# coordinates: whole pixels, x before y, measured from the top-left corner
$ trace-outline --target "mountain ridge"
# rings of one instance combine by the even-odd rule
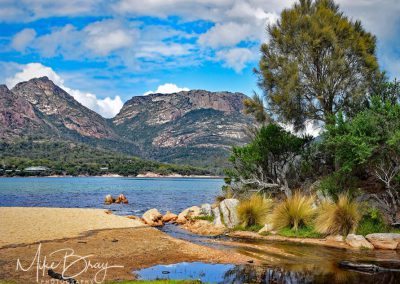
[[[42,77],[19,83],[10,90],[3,84],[0,89],[0,121],[5,121],[7,116],[20,123],[13,131],[8,125],[7,131],[0,130],[0,139],[4,139],[6,131],[14,134],[8,140],[38,136],[52,139],[71,140],[144,158],[170,163],[176,163],[215,168],[221,167],[225,163],[231,146],[240,145],[247,141],[244,129],[255,122],[244,114],[242,100],[247,97],[242,93],[220,92],[211,92],[203,90],[195,90],[185,91],[169,94],[151,94],[144,96],[134,96],[125,103],[120,111],[114,118],[106,119],[79,103],[69,94],[46,77]],[[16,105],[23,105],[24,119],[20,120],[21,114]]]

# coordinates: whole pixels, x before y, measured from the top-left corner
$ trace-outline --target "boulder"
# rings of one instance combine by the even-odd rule
[[[119,203],[128,204],[128,200],[125,196],[124,194],[120,194],[116,200],[115,199],[115,203]]]
[[[269,223],[265,224],[263,228],[262,228],[257,232],[260,234],[264,233],[268,233],[272,231],[273,231],[273,227],[272,224],[267,224]]]
[[[213,225],[217,227],[225,227],[221,219],[221,214],[219,208],[220,207],[216,207],[212,209],[212,214],[214,217]]]
[[[341,235],[330,235],[325,238],[328,241],[340,242],[344,242],[344,237]]]
[[[110,195],[106,195],[104,202],[106,205],[109,205],[115,202],[115,199]]]
[[[195,220],[190,222],[186,222],[182,227],[187,230],[195,234],[213,236],[221,235],[225,232],[226,228],[221,226],[216,226],[209,222],[205,220]]]
[[[237,207],[239,203],[239,200],[235,199],[225,199],[220,203],[219,207],[222,214],[223,220],[223,221],[228,228],[233,228],[239,224],[239,220],[237,212]]]
[[[374,249],[374,246],[370,243],[361,235],[349,234],[346,238],[346,240],[345,240],[348,245],[354,248],[358,248]]]
[[[201,215],[204,216],[212,216],[212,208],[210,204],[206,203],[207,204],[202,204],[200,208],[201,208]]]
[[[162,218],[163,217],[162,214],[156,209],[154,208],[147,211],[143,214],[142,218],[145,222],[147,224],[151,226],[161,226],[163,225]]]
[[[186,223],[188,219],[191,219],[195,217],[200,216],[201,211],[200,207],[196,206],[192,206],[192,207],[186,209],[179,214],[177,220],[175,221],[179,224],[183,224]]]
[[[398,246],[400,242],[400,234],[392,233],[374,233],[366,236],[366,239],[377,249],[388,249],[393,250],[397,249]]]
[[[174,214],[169,211],[167,211],[165,215],[162,217],[162,221],[165,223],[175,221],[178,217],[178,215]]]

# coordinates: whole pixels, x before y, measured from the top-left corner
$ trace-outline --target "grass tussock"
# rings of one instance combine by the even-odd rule
[[[335,234],[346,235],[355,231],[361,218],[360,207],[359,203],[352,201],[347,195],[343,194],[339,196],[337,202],[326,201],[322,203],[318,210],[317,216],[315,222],[315,227],[316,231],[322,234]]]
[[[244,200],[239,203],[237,210],[238,216],[240,221],[240,225],[245,228],[250,227],[264,226],[268,215],[271,211],[272,205],[273,203],[271,199],[266,199],[259,195],[253,195],[248,199]]]
[[[295,192],[292,196],[288,198],[276,206],[273,212],[271,217],[274,228],[277,229],[289,228],[295,231],[297,231],[299,228],[306,227],[312,224],[313,219],[315,212],[313,205],[314,201],[314,197],[304,195],[299,192]]]

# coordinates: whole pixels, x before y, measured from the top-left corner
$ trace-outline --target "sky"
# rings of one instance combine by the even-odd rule
[[[134,96],[158,92],[169,93],[183,90],[198,89],[238,92],[251,96],[254,91],[260,92],[253,70],[257,65],[260,56],[259,49],[261,43],[269,41],[265,29],[267,25],[276,22],[282,9],[291,7],[295,0],[95,0],[0,0],[0,83],[12,88],[16,83],[36,77],[47,76],[83,104],[108,118],[116,115],[125,101]],[[343,12],[354,20],[361,20],[365,28],[377,36],[378,46],[378,56],[381,68],[386,71],[391,78],[400,77],[400,0],[336,0]]]

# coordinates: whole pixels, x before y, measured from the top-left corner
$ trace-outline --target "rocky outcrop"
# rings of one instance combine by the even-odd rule
[[[343,236],[341,235],[330,235],[325,238],[327,241],[340,242],[344,242],[345,240]]]
[[[210,92],[202,90],[193,90],[171,94],[153,94],[146,96],[136,96],[126,102],[120,112],[113,120],[116,130],[121,136],[137,143],[145,155],[149,158],[155,158],[161,161],[168,162],[186,163],[194,165],[200,165],[212,160],[217,161],[222,156],[227,156],[232,145],[240,145],[248,141],[244,130],[250,125],[254,124],[254,120],[243,113],[243,107],[242,100],[247,97],[240,93],[218,92]]]
[[[233,228],[239,224],[239,219],[237,213],[237,207],[239,203],[239,200],[235,199],[224,199],[220,204],[219,206],[223,219],[224,224],[229,228]]]
[[[111,127],[109,127],[105,119],[95,112],[85,107],[78,102],[68,93],[56,85],[46,77],[32,79],[26,82],[22,82],[16,85],[11,91],[17,96],[27,101],[42,115],[44,119],[60,132],[75,132],[81,136],[102,139],[115,139],[117,136]]]
[[[204,216],[212,216],[212,208],[210,204],[206,203],[207,204],[202,204],[200,208],[201,210],[201,215]]]
[[[346,238],[346,243],[353,248],[362,249],[374,249],[374,246],[369,242],[361,235],[349,234]]]
[[[115,201],[115,203],[120,204],[118,203],[128,204],[129,202],[125,195],[124,194],[120,194]]]
[[[154,208],[147,211],[143,214],[142,218],[145,222],[147,224],[151,226],[162,226],[163,224],[162,219],[163,215],[156,209]]]
[[[400,249],[399,242],[400,244],[400,234],[392,233],[373,233],[375,234],[370,234],[366,236],[366,239],[377,249],[389,249],[391,250]]]
[[[167,211],[165,215],[162,218],[163,223],[166,223],[175,221],[178,217],[178,215],[174,214],[169,211]]]
[[[178,217],[176,221],[179,224],[183,224],[187,222],[187,220],[200,216],[201,212],[201,211],[200,207],[196,206],[192,206],[192,207],[186,209],[181,212],[178,216]]]
[[[224,227],[224,225],[221,218],[221,213],[219,207],[216,207],[212,209],[212,214],[214,217],[213,225],[219,227]]]

